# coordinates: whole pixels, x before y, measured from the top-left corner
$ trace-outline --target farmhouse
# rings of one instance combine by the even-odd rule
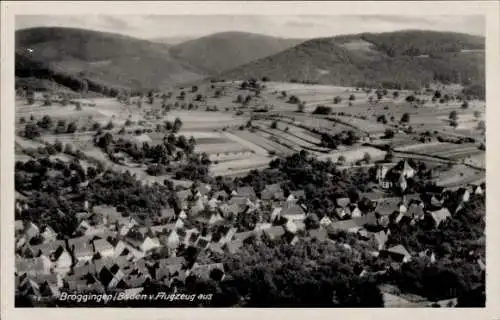
[[[405,247],[401,245],[396,245],[385,250],[381,251],[381,255],[388,256],[392,259],[397,262],[403,263],[408,262],[411,260],[411,254],[407,251]]]
[[[442,208],[440,209],[435,211],[431,211],[429,212],[430,216],[434,222],[436,227],[437,227],[443,222],[449,218],[451,217],[451,215],[450,211],[446,208]]]

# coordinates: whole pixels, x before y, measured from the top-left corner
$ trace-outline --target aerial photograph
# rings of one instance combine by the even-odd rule
[[[385,308],[486,308],[485,196],[486,188],[485,16],[475,15],[423,16],[385,15],[121,15],[15,15],[15,219],[15,283],[15,308]]]

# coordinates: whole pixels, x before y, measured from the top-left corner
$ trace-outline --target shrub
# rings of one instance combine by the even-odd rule
[[[331,113],[332,109],[332,108],[328,106],[324,106],[321,105],[317,106],[313,112],[313,114],[328,115]]]

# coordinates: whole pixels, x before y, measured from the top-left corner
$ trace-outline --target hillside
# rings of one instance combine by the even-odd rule
[[[485,71],[484,38],[469,35],[445,32],[421,31],[401,31],[397,32],[374,34],[369,33],[328,38],[313,39],[281,52],[223,73],[219,76],[226,79],[260,78],[267,75],[272,81],[305,81],[329,84],[356,86],[378,86],[416,88],[429,83],[438,81],[446,83],[479,84],[484,87]]]
[[[117,88],[123,87],[132,89],[155,88],[167,86],[185,81],[190,81],[201,78],[205,75],[198,69],[185,62],[171,56],[166,45],[116,34],[79,29],[69,28],[49,27],[51,28],[33,28],[16,31],[16,78],[33,77],[39,79],[51,79],[59,84],[73,89],[78,86],[82,79],[86,79],[89,83],[89,90],[100,91],[102,86]]]
[[[169,47],[172,46],[180,44],[194,39],[195,37],[184,36],[180,36],[178,37],[166,37],[154,38],[150,39],[150,41],[163,44],[169,46]]]
[[[274,37],[257,34],[242,32],[223,32],[192,40],[173,46],[170,51],[173,56],[180,58],[201,69],[209,73],[219,72],[235,68],[245,64],[277,53],[292,47],[304,41],[303,40],[278,38]]]

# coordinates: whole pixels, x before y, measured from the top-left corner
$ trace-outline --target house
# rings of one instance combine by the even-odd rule
[[[55,270],[55,272],[62,274],[69,272],[73,262],[71,254],[65,248],[61,246],[56,250],[52,256],[53,265]]]
[[[352,233],[357,233],[363,226],[363,224],[357,219],[348,219],[350,220],[345,220],[333,222],[333,223],[325,227],[328,232],[331,233],[335,233],[341,231]]]
[[[298,228],[292,220],[287,220],[284,227],[285,227],[286,231],[292,234],[296,234],[298,232]]]
[[[444,199],[438,195],[432,195],[431,199],[430,200],[430,204],[432,207],[436,207],[438,208],[442,207],[443,203],[444,203]]]
[[[320,221],[320,225],[324,227],[331,225],[333,223],[331,219],[327,216],[326,215],[322,217]]]
[[[420,252],[419,252],[418,256],[422,258],[428,258],[430,263],[434,263],[436,262],[436,258],[434,252],[432,252],[432,251],[428,249]]]
[[[187,214],[186,214],[185,210],[181,210],[178,216],[179,219],[184,219],[184,220],[188,218]]]
[[[352,204],[349,208],[351,218],[358,218],[362,216],[363,214],[361,210],[359,208],[357,204]]]
[[[97,239],[93,241],[94,251],[95,254],[99,253],[100,256],[104,258],[109,257],[113,257],[114,255],[114,247],[105,239]]]
[[[387,176],[392,166],[384,165],[382,165],[377,168],[376,174],[376,178],[380,186],[384,189],[388,189],[392,187],[392,183],[388,178]]]
[[[42,274],[50,274],[53,266],[53,264],[49,257],[44,255],[35,258],[27,259],[16,257],[15,262],[15,270],[18,275],[23,274],[33,275]]]
[[[38,226],[34,223],[30,221],[27,221],[24,228],[23,232],[24,236],[28,242],[33,238],[39,236],[40,234],[40,230]]]
[[[350,203],[350,199],[348,197],[345,197],[341,198],[337,198],[336,201],[336,206],[340,208],[344,208],[348,207]]]
[[[164,243],[170,250],[174,250],[178,248],[181,242],[180,237],[177,232],[176,230],[172,230],[168,236],[166,240],[166,243]]]
[[[469,201],[470,200],[471,192],[469,189],[470,188],[462,188],[464,187],[460,188],[456,191],[458,197],[461,201],[465,203]]]
[[[41,295],[39,285],[33,280],[28,278],[19,288],[19,292],[23,295],[25,296],[29,296],[40,297]]]
[[[303,190],[292,190],[294,191],[290,191],[290,195],[292,195],[294,199],[298,200],[302,200],[306,198],[305,191]]]
[[[265,201],[269,201],[273,200],[278,201],[283,200],[285,199],[283,191],[281,188],[280,184],[276,183],[276,184],[267,185],[261,193],[261,200]]]
[[[33,252],[35,257],[42,255],[44,255],[50,258],[59,248],[66,248],[66,243],[62,240],[57,240],[51,242],[43,243],[39,245],[35,245],[31,246],[32,252]]]
[[[326,241],[329,239],[327,230],[325,228],[321,227],[320,228],[308,230],[308,237],[312,239],[316,239],[317,241],[322,242]]]
[[[280,212],[280,216],[288,220],[295,221],[302,221],[306,218],[306,214],[302,206],[298,205],[291,205],[293,206],[284,207]]]
[[[437,227],[443,222],[449,218],[451,217],[451,215],[450,211],[446,208],[441,208],[441,209],[433,211],[429,211],[430,216],[434,222],[436,227]]]
[[[198,198],[190,208],[189,211],[190,215],[195,216],[197,215],[205,209],[205,205],[203,200],[200,198]]]
[[[212,197],[214,199],[216,199],[220,201],[227,201],[227,200],[229,197],[229,195],[224,191],[225,190],[215,191]]]
[[[382,254],[389,257],[397,262],[404,263],[409,262],[411,259],[411,254],[407,251],[405,247],[401,245],[396,245],[380,252]]]
[[[259,222],[258,224],[257,222],[254,228],[255,231],[258,232],[272,227],[272,223],[265,223]]]
[[[223,280],[224,276],[224,268],[222,263],[217,263],[207,264],[201,265],[196,262],[190,270],[189,269],[188,275],[192,275],[199,279],[206,281],[212,279],[218,281]]]
[[[252,237],[256,235],[257,234],[253,231],[246,231],[244,232],[239,232],[234,234],[234,240],[243,242]],[[262,232],[266,232],[268,230],[273,229],[271,228],[267,229],[262,230]]]
[[[272,222],[276,221],[281,218],[281,214],[282,208],[280,207],[275,207],[271,213],[270,221]]]
[[[116,207],[107,205],[97,205],[92,208],[94,215],[103,217],[102,218],[102,222],[105,224],[113,224],[121,217],[121,213],[117,211]]]
[[[380,215],[381,216],[388,216],[394,213],[395,212],[399,213],[400,211],[400,202],[399,198],[386,198],[386,199],[379,201],[376,206],[374,210],[374,212]]]
[[[146,254],[138,248],[137,248],[129,243],[122,240],[120,240],[115,246],[115,252],[114,256],[117,257],[124,256],[130,259],[137,260],[143,258]]]
[[[20,233],[24,230],[24,224],[22,220],[15,220],[15,233],[16,235]]]
[[[209,221],[208,222],[209,225],[214,225],[216,224],[224,221],[223,217],[217,212],[218,213],[213,213],[210,217]]]
[[[405,216],[410,218],[412,220],[422,220],[425,216],[424,207],[418,204],[414,203],[410,205],[409,206],[407,212],[406,211]]]
[[[222,255],[223,253],[224,255],[223,245],[217,242],[212,242],[208,244],[207,250],[209,250],[211,252]]]
[[[94,252],[93,247],[91,242],[91,238],[87,237],[81,237],[77,238],[73,238],[68,240],[69,248],[75,261],[89,261],[92,259]]]
[[[274,226],[274,227],[263,230],[263,234],[268,238],[271,240],[276,240],[281,238],[286,232],[285,228],[282,226]]]
[[[235,254],[240,250],[243,245],[243,241],[241,240],[233,240],[226,243],[225,248],[230,254]]]
[[[46,297],[55,297],[59,296],[60,292],[60,287],[59,289],[56,285],[48,283],[49,282],[44,282],[40,284],[40,289],[39,291],[41,296]]]
[[[167,224],[152,226],[149,228],[152,235],[155,236],[162,234],[167,234],[172,230],[176,229],[176,225],[172,223],[168,224]]]
[[[157,266],[155,270],[155,279],[159,280],[166,279],[170,280],[175,277],[185,279],[185,274],[184,267],[186,263],[185,259],[181,257],[174,257],[170,258],[164,259],[159,260]]]
[[[41,234],[42,237],[44,242],[51,242],[56,240],[57,238],[57,233],[49,226],[45,226],[42,231]]]
[[[176,218],[175,211],[173,208],[164,208],[160,210],[159,216],[162,221],[169,222],[175,219]]]
[[[375,241],[377,248],[378,251],[380,251],[384,249],[387,241],[388,241],[388,237],[390,233],[388,230],[387,232],[382,230],[380,231],[372,234]]]
[[[349,218],[351,214],[350,208],[347,206],[345,207],[337,207],[335,208],[335,212],[338,218],[341,219]]]
[[[472,189],[473,194],[477,195],[481,195],[484,194],[484,190],[481,185],[474,185],[473,184]]]
[[[251,200],[252,202],[256,200],[257,199],[255,191],[253,188],[254,187],[244,186],[246,187],[241,187],[237,188],[236,193],[239,197],[242,197]]]
[[[158,238],[145,237],[145,238],[140,245],[140,247],[141,251],[145,253],[150,251],[161,247],[161,245],[159,242]]]
[[[220,244],[224,244],[232,240],[237,231],[237,228],[233,227],[231,227],[223,234],[222,235],[219,241]]]
[[[183,190],[176,192],[176,195],[180,202],[182,207],[188,206],[187,205],[187,199],[192,195],[192,191],[188,189],[184,190]]]

